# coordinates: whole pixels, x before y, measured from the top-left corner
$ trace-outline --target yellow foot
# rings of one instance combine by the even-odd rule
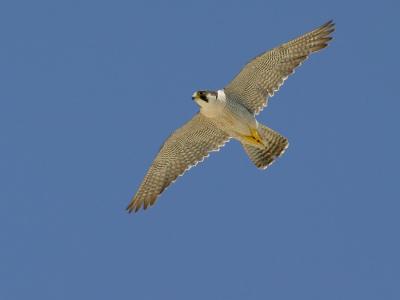
[[[259,134],[257,130],[255,129],[250,129],[252,136],[257,142],[263,145],[264,145],[262,141],[262,139]]]
[[[242,138],[243,139],[245,143],[249,144],[258,148],[265,148],[265,146],[257,130],[255,129],[250,129],[252,135],[249,136],[243,135]]]

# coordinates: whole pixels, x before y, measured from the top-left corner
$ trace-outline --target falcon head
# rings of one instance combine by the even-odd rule
[[[218,95],[218,93],[213,91],[197,91],[192,95],[192,99],[201,107],[208,105],[206,104],[211,104],[217,101]]]

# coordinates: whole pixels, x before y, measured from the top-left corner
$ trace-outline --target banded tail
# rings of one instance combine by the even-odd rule
[[[265,169],[278,157],[282,155],[287,148],[289,144],[287,139],[271,129],[259,123],[259,129],[258,127],[259,134],[262,139],[262,143],[266,146],[262,150],[261,148],[242,143],[243,147],[250,159],[258,168]]]

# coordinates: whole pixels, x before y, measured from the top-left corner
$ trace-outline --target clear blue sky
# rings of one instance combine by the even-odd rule
[[[316,1],[198,1],[194,2],[148,1],[1,1],[0,9],[0,299],[230,299],[326,299],[400,299],[399,111],[399,6],[396,1],[362,2]],[[128,216],[125,209],[161,144],[170,133],[189,119],[198,109],[190,98],[195,89],[221,89],[248,60],[261,52],[315,28],[333,18],[337,26],[332,45],[305,62],[272,99],[258,119],[289,138],[290,146],[285,155],[266,171],[260,171],[252,165],[237,142],[232,142],[181,178],[160,197],[157,205],[143,213]],[[148,122],[149,116],[159,122]]]

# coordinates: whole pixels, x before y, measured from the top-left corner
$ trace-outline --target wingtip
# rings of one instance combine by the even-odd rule
[[[331,26],[335,25],[334,21],[335,20],[331,19],[325,23],[323,23],[325,24],[321,26]]]
[[[321,28],[328,29],[329,32],[327,33],[330,33],[334,31],[335,29],[335,25],[336,25],[333,20],[332,18],[331,20],[330,20],[322,25]]]
[[[134,201],[133,201],[126,207],[126,211],[130,214],[134,212],[135,213],[140,209],[140,205],[136,205]]]
[[[125,211],[126,210],[128,214],[131,214],[133,212],[133,208],[130,206],[126,207]]]
[[[126,207],[126,211],[130,214],[133,213],[137,213],[141,208],[144,210],[145,210],[155,204],[155,200],[151,202],[145,202],[147,201],[141,202],[136,200],[132,200],[132,202]]]
[[[328,46],[329,42],[334,38],[330,34],[335,31],[335,24],[332,19],[327,22],[318,28],[315,32],[319,37],[318,40],[318,44],[314,45],[313,50],[312,48],[311,52],[315,52],[324,48]]]

